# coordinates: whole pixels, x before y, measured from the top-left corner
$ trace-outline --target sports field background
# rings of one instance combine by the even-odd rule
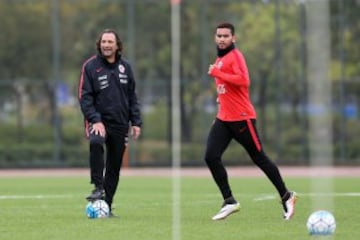
[[[252,239],[261,240],[315,239],[306,234],[305,221],[312,211],[322,207],[334,213],[338,225],[335,236],[320,239],[360,239],[359,197],[360,193],[360,136],[359,105],[360,80],[358,42],[360,30],[360,1],[356,0],[241,0],[171,0],[91,0],[33,0],[11,1],[0,0],[1,28],[3,38],[0,59],[7,59],[0,67],[0,240],[115,239],[137,240],[141,239],[172,240]],[[131,167],[123,169],[120,183],[114,203],[119,219],[88,220],[85,215],[85,198],[93,188],[89,183],[89,170],[69,167],[88,167],[88,142],[83,136],[83,119],[76,100],[79,74],[83,61],[94,53],[94,42],[99,31],[109,27],[119,31],[125,47],[124,56],[133,64],[144,120],[142,136],[135,144],[131,143],[130,155],[125,164]],[[282,220],[282,210],[275,189],[259,169],[251,167],[229,167],[229,175],[234,194],[242,206],[241,212],[224,221],[214,223],[210,218],[219,210],[222,200],[220,194],[207,168],[182,168],[179,175],[170,168],[138,168],[148,166],[170,166],[178,165],[187,166],[204,166],[203,155],[207,134],[217,108],[212,80],[206,73],[216,54],[212,40],[214,27],[221,21],[231,21],[236,27],[238,38],[237,46],[245,53],[252,81],[251,95],[259,115],[259,131],[268,155],[280,165],[297,165],[280,169],[289,188],[300,194],[294,219],[288,223]],[[230,166],[248,165],[250,161],[242,149],[230,146],[224,157]],[[355,167],[297,167],[298,165],[345,165]],[[168,147],[173,143],[181,143],[181,150]],[[170,95],[169,79],[176,91]],[[175,239],[173,233],[178,226],[180,234]],[[178,192],[179,201],[174,201],[174,192]],[[179,216],[174,216],[178,206]]]
[[[282,221],[282,210],[275,190],[259,169],[251,167],[229,168],[229,174],[234,193],[242,205],[241,211],[223,221],[213,222],[210,217],[220,209],[221,197],[206,168],[189,168],[181,170],[180,213],[180,221],[181,239],[277,239],[359,239],[360,213],[358,206],[360,194],[360,167],[347,168],[343,167],[335,168],[280,167],[288,187],[298,192],[299,198],[294,219],[288,222]],[[114,202],[115,212],[121,217],[110,219],[89,220],[85,215],[85,197],[91,189],[87,169],[60,169],[0,170],[0,215],[0,240],[33,239],[140,239],[172,239],[172,170],[167,168],[156,168],[134,169],[123,169],[118,191]],[[313,210],[311,202],[314,198],[318,200],[331,198],[334,202],[333,209],[329,210],[334,213],[337,221],[337,230],[333,237],[315,238],[308,236],[305,225],[307,218]],[[325,179],[331,179],[333,186],[333,192],[311,192],[311,182]]]
[[[7,59],[0,67],[0,168],[69,167],[86,167],[88,163],[88,141],[84,138],[83,119],[77,99],[79,74],[83,61],[96,52],[94,44],[98,34],[105,28],[112,28],[118,31],[124,45],[124,56],[133,66],[144,124],[141,137],[131,146],[128,164],[132,167],[172,166],[171,137],[176,137],[172,130],[181,132],[181,166],[203,166],[203,157],[206,138],[217,109],[214,81],[207,73],[209,64],[213,63],[216,53],[213,38],[214,29],[219,22],[230,21],[236,26],[237,46],[245,55],[251,79],[251,97],[258,114],[257,127],[267,153],[273,160],[282,165],[311,165],[312,148],[320,149],[323,159],[331,160],[337,165],[359,165],[360,105],[360,78],[358,42],[360,34],[360,2],[356,0],[331,0],[327,1],[305,0],[181,0],[176,1],[162,0],[54,0],[50,1],[36,0],[8,1],[0,0],[0,15],[7,20],[0,23],[3,39],[0,51],[0,59]],[[241,148],[230,146],[223,157],[233,166],[248,165],[250,160]],[[178,117],[171,115],[173,110],[177,110]],[[324,150],[333,155],[329,159]],[[22,53],[21,62],[18,54]]]

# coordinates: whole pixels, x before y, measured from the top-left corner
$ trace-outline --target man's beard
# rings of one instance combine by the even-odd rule
[[[114,52],[111,50],[102,50],[102,55],[105,57],[110,57],[114,55]]]

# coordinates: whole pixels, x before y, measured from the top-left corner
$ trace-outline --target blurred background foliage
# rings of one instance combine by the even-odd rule
[[[139,141],[130,143],[127,163],[131,166],[169,166],[171,162],[171,17],[170,0],[0,0],[0,43],[0,167],[79,167],[88,165],[88,145],[83,133],[83,122],[77,101],[77,91],[79,75],[83,61],[95,53],[95,41],[100,31],[106,28],[114,28],[119,32],[124,44],[124,56],[133,64],[144,121],[143,134]],[[308,111],[306,77],[307,72],[306,31],[306,5],[312,1],[297,0],[181,0],[181,82],[182,166],[203,166],[203,155],[207,134],[216,112],[215,93],[212,79],[207,76],[208,65],[215,59],[216,53],[213,41],[214,29],[219,22],[230,21],[236,26],[237,44],[246,57],[252,82],[251,95],[258,113],[258,127],[266,150],[272,159],[283,165],[305,165],[309,163],[308,140]],[[360,0],[329,0],[330,7],[331,53],[331,67],[329,75],[332,86],[333,111],[332,115],[334,156],[336,164],[360,164],[360,147],[359,99],[360,87]],[[227,164],[252,164],[242,148],[232,143],[224,158]]]

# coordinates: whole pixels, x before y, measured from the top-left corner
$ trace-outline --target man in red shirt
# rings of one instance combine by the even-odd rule
[[[215,42],[217,46],[217,58],[214,64],[209,65],[208,74],[215,79],[216,86],[218,97],[218,113],[209,133],[205,154],[205,160],[216,183],[223,197],[224,201],[220,210],[212,219],[217,220],[224,219],[231,214],[240,210],[240,206],[239,202],[235,200],[229,184],[227,172],[221,160],[222,155],[228,146],[231,140],[234,139],[243,146],[255,164],[261,169],[276,188],[281,198],[283,207],[283,216],[285,220],[290,220],[294,213],[296,198],[296,193],[288,190],[281,176],[278,168],[275,164],[266,154],[263,149],[256,127],[256,113],[250,99],[249,91],[250,83],[249,75],[246,63],[244,57],[240,51],[235,48],[235,30],[233,25],[229,23],[223,23],[217,26],[215,36]]]

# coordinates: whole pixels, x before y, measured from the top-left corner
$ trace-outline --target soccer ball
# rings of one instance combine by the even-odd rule
[[[307,221],[307,229],[310,235],[330,235],[334,233],[336,228],[336,224],[334,216],[329,212],[324,210],[320,210],[312,213],[309,217]]]
[[[87,217],[92,219],[97,218],[105,218],[109,216],[110,209],[109,208],[108,204],[103,200],[97,200],[93,202],[89,202],[86,206],[86,213]]]

